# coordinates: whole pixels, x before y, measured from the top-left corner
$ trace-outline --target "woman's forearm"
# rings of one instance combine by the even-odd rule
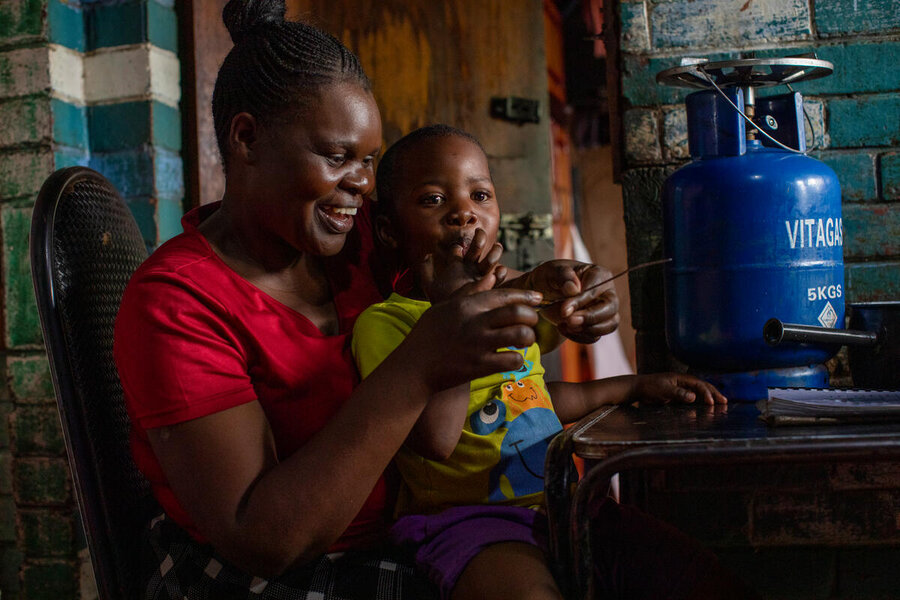
[[[337,540],[365,503],[387,465],[408,436],[432,394],[492,373],[518,369],[523,358],[517,352],[497,352],[497,347],[523,347],[534,343],[536,316],[531,308],[540,298],[519,290],[487,290],[430,307],[397,348],[360,384],[338,411],[321,424],[309,423],[317,432],[289,457],[278,459],[268,422],[259,402],[252,402],[168,428],[148,431],[155,453],[176,497],[198,528],[225,557],[253,574],[272,575],[322,554]]]
[[[258,403],[254,402],[175,426],[148,431],[155,452],[176,496],[202,534],[209,539],[216,550],[239,567],[259,576],[272,576],[323,554],[341,535],[365,503],[385,469],[421,413],[432,390],[408,370],[409,357],[391,357],[357,388],[341,409],[302,447],[285,459],[278,461],[267,420]]]

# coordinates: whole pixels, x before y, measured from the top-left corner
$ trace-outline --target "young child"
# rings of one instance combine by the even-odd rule
[[[542,514],[544,459],[549,442],[563,427],[602,405],[641,401],[725,403],[725,398],[709,384],[693,377],[674,373],[626,376],[581,383],[545,382],[537,343],[527,348],[502,348],[497,351],[520,353],[524,361],[520,369],[479,379],[432,397],[395,460],[402,479],[395,513],[398,519],[391,533],[395,541],[416,546],[416,562],[438,586],[443,598],[560,598],[543,554],[545,525]],[[412,289],[404,296],[394,292],[385,302],[370,307],[357,319],[351,345],[362,377],[366,377],[403,339],[430,305],[454,293],[473,294],[496,285],[532,288],[534,283],[552,278],[544,266],[505,282],[507,270],[498,264],[502,249],[498,243],[499,207],[484,150],[474,137],[459,129],[438,125],[415,130],[392,146],[381,159],[376,176],[378,198],[375,225],[379,240],[397,253],[399,260],[413,272]]]

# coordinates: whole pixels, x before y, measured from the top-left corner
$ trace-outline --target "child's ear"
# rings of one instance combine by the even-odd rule
[[[393,249],[397,249],[398,245],[390,219],[384,214],[376,215],[375,222],[375,230],[378,240],[387,247]]]

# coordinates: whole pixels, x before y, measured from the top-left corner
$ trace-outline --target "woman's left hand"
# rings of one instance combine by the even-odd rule
[[[616,330],[619,322],[618,299],[613,282],[593,287],[612,276],[610,271],[600,266],[566,259],[557,259],[543,263],[527,274],[528,288],[541,292],[549,305],[539,311],[543,317],[556,325],[561,334],[579,343],[593,343],[603,336]]]

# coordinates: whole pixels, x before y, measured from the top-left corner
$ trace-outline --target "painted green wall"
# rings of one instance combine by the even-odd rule
[[[0,386],[0,590],[4,599],[55,600],[96,598],[96,590],[74,499],[56,405],[34,299],[28,251],[32,205],[43,181],[57,168],[85,164],[103,173],[115,184],[133,210],[150,249],[178,232],[184,188],[181,160],[180,97],[176,14],[172,0],[85,1],[71,0],[4,0],[0,5],[0,216],[3,336],[0,346],[0,365],[7,385]]]
[[[686,122],[683,99],[690,90],[660,86],[655,82],[656,73],[679,64],[682,57],[707,57],[714,61],[741,57],[743,53],[754,52],[757,58],[813,52],[836,65],[834,75],[794,86],[803,95],[812,125],[807,141],[821,148],[811,154],[834,169],[842,186],[847,302],[900,299],[900,122],[900,9],[896,0],[756,0],[748,3],[731,0],[623,0],[619,6],[622,57],[621,94],[625,135],[623,185],[629,261],[630,265],[661,256],[662,222],[659,191],[665,177],[688,159]],[[656,370],[677,366],[665,346],[662,272],[650,270],[633,274],[630,278],[639,370]]]

